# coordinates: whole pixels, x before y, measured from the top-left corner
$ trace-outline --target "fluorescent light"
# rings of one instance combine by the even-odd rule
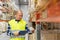
[[[27,0],[24,0],[25,3]]]

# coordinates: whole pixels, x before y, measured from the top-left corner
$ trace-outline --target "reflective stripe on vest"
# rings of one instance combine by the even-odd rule
[[[14,19],[10,21],[9,22],[11,29],[12,30],[16,30],[25,31],[26,23],[23,19],[18,22],[14,20],[16,19]]]

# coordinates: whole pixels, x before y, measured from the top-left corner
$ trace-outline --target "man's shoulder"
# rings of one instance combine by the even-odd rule
[[[15,20],[16,19],[12,19],[8,22],[11,22]]]
[[[23,22],[26,23],[26,21],[22,19]]]

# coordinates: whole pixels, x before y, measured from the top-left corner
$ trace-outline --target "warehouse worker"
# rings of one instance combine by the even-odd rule
[[[20,35],[24,35],[30,31],[28,28],[27,26],[26,28],[26,22],[22,19],[23,15],[22,11],[16,11],[15,14],[16,12],[15,17],[15,19],[11,19],[13,20],[9,21],[9,25],[7,33],[8,36],[9,34],[11,38],[9,39],[12,40],[24,40],[26,39],[22,36]],[[13,36],[12,37],[12,35],[13,35]],[[20,38],[20,36],[21,36],[21,37]]]

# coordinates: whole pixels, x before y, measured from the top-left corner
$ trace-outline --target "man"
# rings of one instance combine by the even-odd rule
[[[9,23],[8,32],[7,30],[7,35],[10,35],[11,39],[9,40],[25,40],[25,38],[21,35],[24,35],[30,31],[28,28],[27,26],[26,28],[26,22],[22,19],[23,15],[22,11],[16,11],[15,14],[16,12],[15,17],[15,19],[13,19],[7,23]],[[12,37],[12,35],[13,35],[13,36]],[[21,36],[23,37],[20,37]]]

